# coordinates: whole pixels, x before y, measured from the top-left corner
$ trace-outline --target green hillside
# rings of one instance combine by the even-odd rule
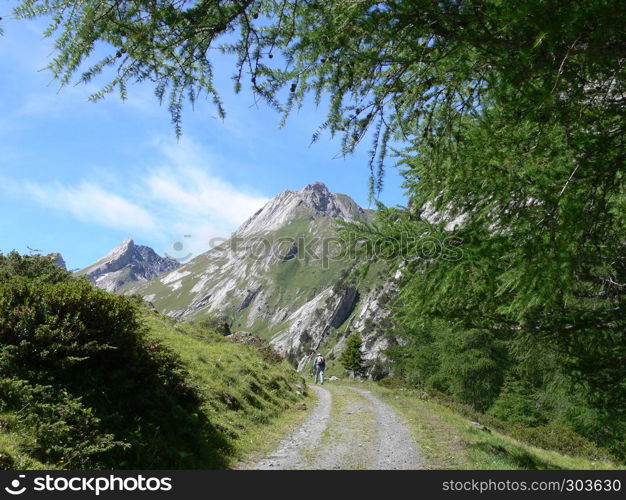
[[[264,343],[237,343],[207,329],[179,322],[144,308],[135,298],[114,295],[95,288],[86,279],[76,279],[44,257],[23,257],[13,253],[6,257],[0,254],[0,356],[0,467],[5,469],[26,468],[227,468],[251,448],[256,448],[281,429],[281,423],[296,418],[295,404],[305,398],[303,380]]]
[[[286,362],[276,357],[276,353],[265,344],[253,345],[238,342],[206,330],[199,326],[184,322],[179,322],[155,312],[145,312],[144,319],[149,329],[148,338],[171,349],[181,358],[202,398],[202,410],[228,441],[230,448],[226,458],[229,463],[250,450],[255,449],[274,432],[280,436],[281,419],[292,419],[294,415],[288,415],[298,402],[306,400],[308,396],[300,393],[306,390],[305,382]]]

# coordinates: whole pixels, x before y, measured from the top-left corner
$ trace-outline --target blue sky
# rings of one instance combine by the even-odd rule
[[[70,268],[82,268],[101,257],[127,237],[177,258],[207,250],[212,238],[225,237],[269,199],[285,189],[297,190],[314,181],[324,181],[332,191],[346,193],[363,206],[368,206],[367,143],[349,158],[337,158],[341,144],[327,135],[310,147],[311,135],[324,118],[324,110],[308,106],[293,115],[282,130],[278,128],[279,115],[262,105],[256,106],[250,94],[232,94],[232,65],[225,57],[216,65],[216,81],[226,105],[227,119],[218,119],[210,101],[197,103],[193,111],[188,106],[183,118],[183,139],[176,141],[166,107],[160,107],[149,86],[133,86],[125,103],[114,95],[94,104],[86,99],[104,80],[89,87],[72,85],[60,90],[47,71],[42,71],[51,52],[51,41],[40,39],[44,21],[16,21],[3,16],[4,36],[0,37],[0,172],[0,251],[28,252],[27,247],[39,249],[42,253],[61,252]],[[402,181],[395,168],[389,168],[380,200],[389,205],[404,204]],[[179,251],[174,248],[176,241],[185,243]]]

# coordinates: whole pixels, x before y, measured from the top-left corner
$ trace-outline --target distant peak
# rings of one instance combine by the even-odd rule
[[[339,196],[331,192],[323,182],[314,182],[297,191],[285,190],[271,200],[244,223],[235,233],[238,237],[256,233],[261,233],[276,230],[289,224],[295,219],[304,217],[308,220],[324,217],[349,221],[364,217],[364,212],[355,202],[345,195]]]
[[[302,188],[302,191],[312,191],[319,192],[330,193],[329,189],[328,188],[324,183],[320,182],[314,182]]]
[[[151,247],[135,244],[132,238],[126,238],[121,244],[110,251],[106,256],[79,272],[85,275],[95,284],[99,287],[109,291],[115,291],[126,283],[137,281],[147,281],[165,272],[179,267],[180,263],[173,259],[161,257]]]
[[[66,263],[65,262],[62,256],[59,252],[55,252],[49,255],[54,259],[54,263],[60,267],[67,269]]]

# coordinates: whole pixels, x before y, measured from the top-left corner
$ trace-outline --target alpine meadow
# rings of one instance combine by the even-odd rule
[[[372,210],[363,209],[347,194],[332,193],[320,182],[264,200],[223,248],[240,236],[246,249],[259,238],[271,242],[290,240],[277,256],[245,257],[212,249],[182,264],[129,240],[95,264],[72,274],[45,256],[0,253],[0,468],[265,468],[260,457],[297,425],[323,440],[357,439],[350,432],[376,420],[394,436],[413,436],[417,448],[400,450],[412,468],[623,468],[626,459],[626,11],[621,0],[19,0],[12,15],[21,22],[42,18],[48,26],[43,36],[55,42],[46,69],[63,92],[77,83],[93,88],[92,101],[126,100],[133,88],[148,86],[171,116],[172,136],[185,139],[188,118],[199,101],[212,101],[218,120],[229,117],[215,74],[229,60],[234,90],[275,111],[275,125],[285,127],[302,109],[322,109],[323,121],[310,124],[311,148],[335,139],[343,158],[367,151],[362,169]],[[304,454],[290,461],[291,445],[280,445],[283,468],[403,468],[402,460],[385,462],[349,455],[339,464]],[[405,202],[391,207],[378,201],[393,168],[401,172]],[[324,353],[328,365],[325,385],[309,392],[305,378],[318,351]],[[304,237],[332,240],[339,249],[330,261],[311,257],[329,248],[321,243],[304,256]],[[326,408],[330,427],[324,432],[304,417],[316,404]],[[281,175],[259,165],[258,177]],[[366,418],[349,417],[367,406]],[[345,428],[332,427],[339,418],[345,418]]]

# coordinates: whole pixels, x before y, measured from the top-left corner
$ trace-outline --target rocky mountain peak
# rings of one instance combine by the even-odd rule
[[[330,196],[331,193],[327,186],[322,182],[316,181],[306,186],[299,191],[302,193],[318,193],[319,195]]]
[[[332,193],[323,182],[314,182],[297,191],[287,190],[280,193],[252,216],[236,231],[235,236],[242,237],[253,234],[264,233],[279,229],[299,218],[308,219],[326,217],[349,221],[366,217],[366,212],[362,209],[347,195]]]
[[[132,238],[127,238],[118,246],[112,249],[103,259],[104,260],[112,261],[126,258],[130,258],[135,248],[135,244]]]
[[[320,182],[314,182],[316,183],[309,184],[297,193],[306,204],[318,213],[322,214],[327,212],[329,207],[333,205],[334,200],[333,195],[328,189],[326,185]]]
[[[84,275],[99,287],[111,291],[115,291],[127,283],[135,281],[147,281],[163,273],[179,267],[180,263],[173,259],[159,256],[152,248],[141,245],[136,245],[131,238],[127,238],[104,257],[92,265],[78,272]]]

